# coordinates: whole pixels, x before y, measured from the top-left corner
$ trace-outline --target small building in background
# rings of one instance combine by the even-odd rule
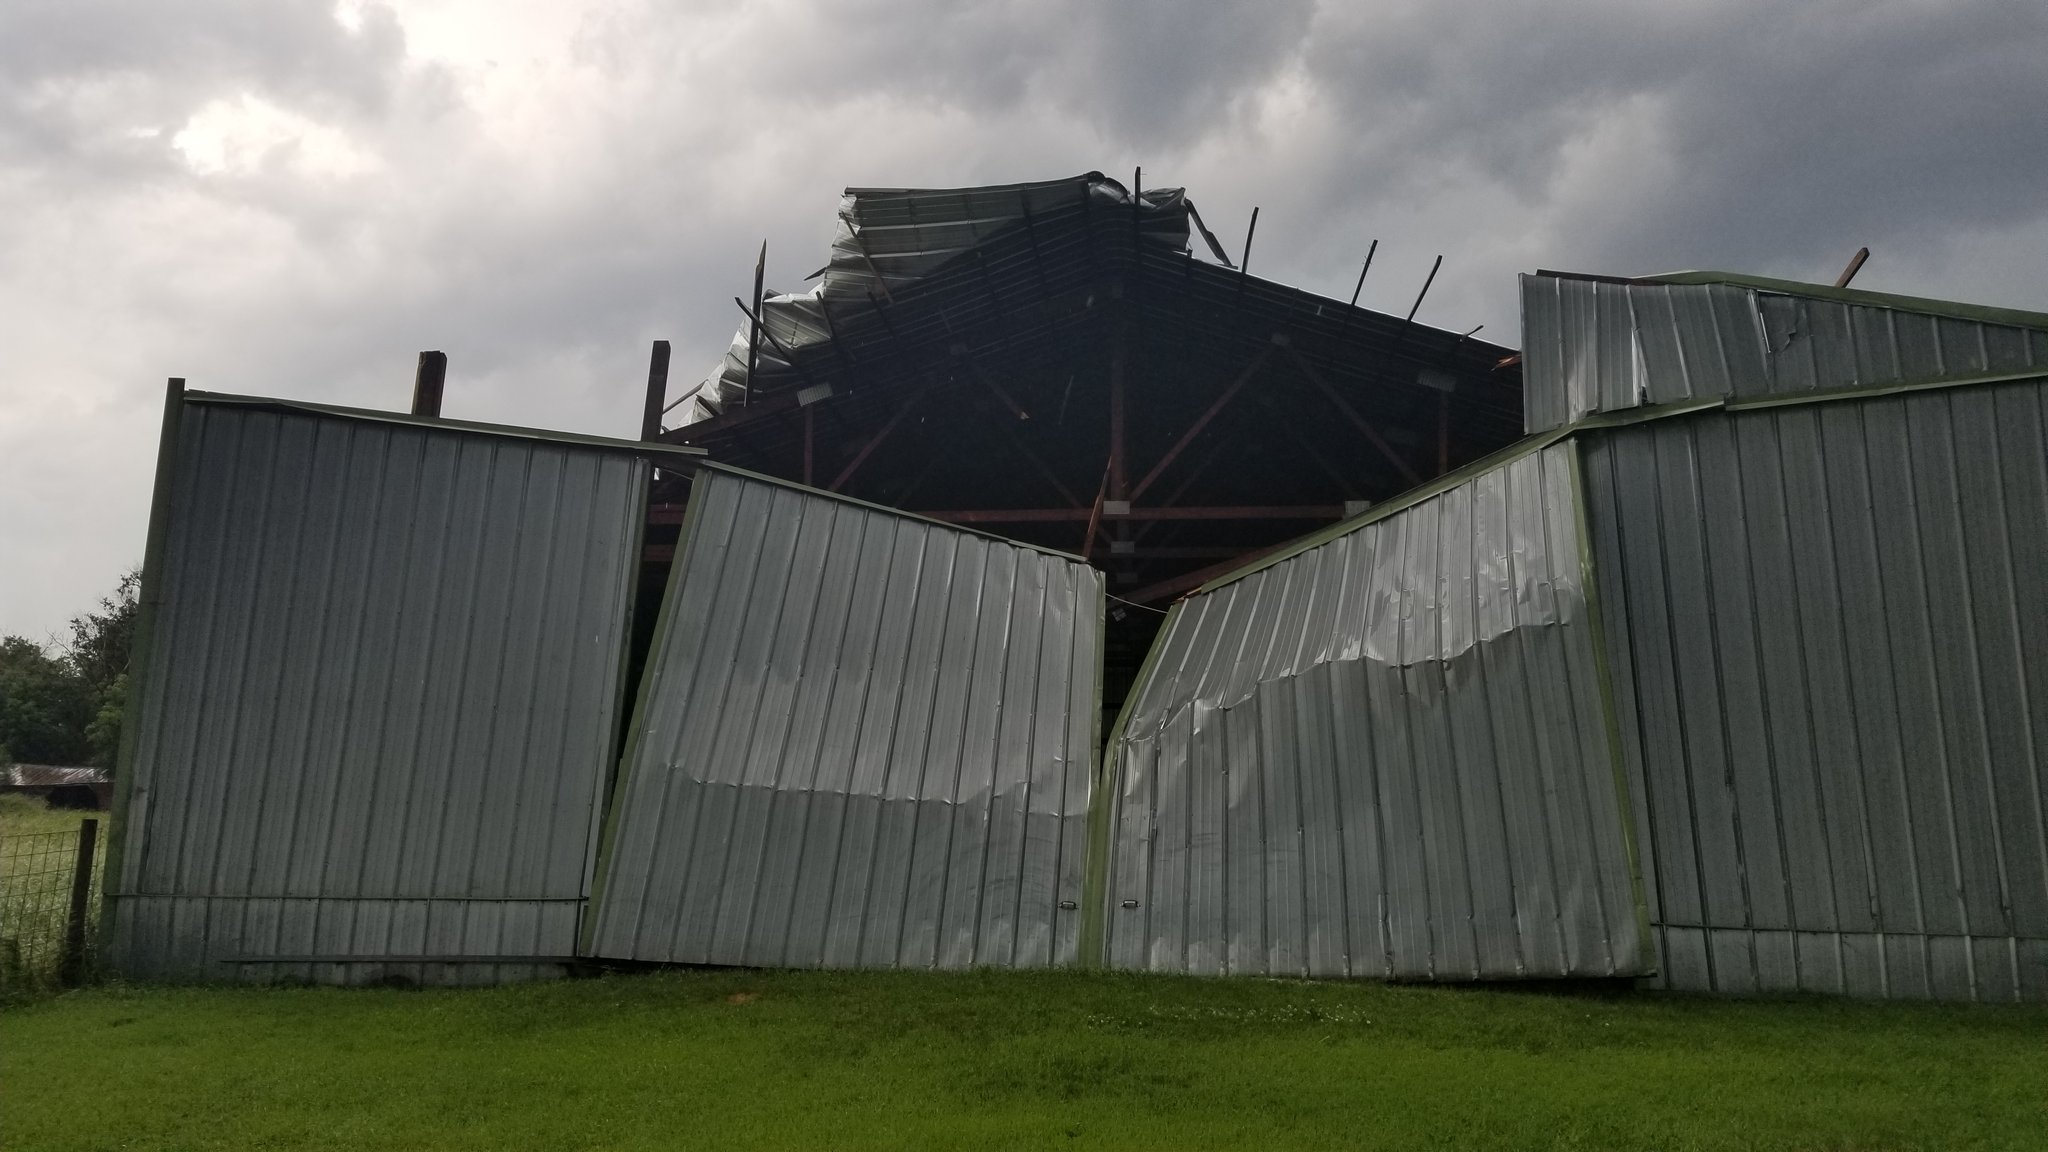
[[[17,794],[41,799],[51,807],[80,810],[106,810],[112,806],[112,775],[106,768],[17,764],[0,768],[0,794]]]

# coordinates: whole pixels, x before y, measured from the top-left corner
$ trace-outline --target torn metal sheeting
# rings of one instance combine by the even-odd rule
[[[607,958],[764,966],[952,968],[1068,965],[1077,958],[1085,819],[1097,736],[1103,576],[1077,561],[822,493],[709,467],[694,480],[688,524],[643,682],[611,820],[588,951]]]
[[[1181,188],[1146,189],[1135,196],[1119,182],[1096,172],[1069,179],[962,189],[905,189],[849,188],[843,194],[829,263],[817,273],[818,283],[804,293],[768,293],[761,302],[760,317],[764,338],[752,349],[751,323],[741,324],[720,363],[689,394],[681,419],[686,425],[713,416],[748,396],[750,349],[756,375],[791,371],[790,355],[834,339],[836,323],[873,313],[880,303],[998,235],[1045,221],[1050,225],[1094,207],[1141,207],[1137,232],[1144,242],[1184,251],[1189,234],[1187,201]]]
[[[1567,425],[1597,414],[1700,400],[1743,399],[1965,378],[2048,366],[2048,315],[1708,273],[1693,273],[1631,281],[1538,274],[1521,277],[1524,332],[1525,430],[1534,433]]]

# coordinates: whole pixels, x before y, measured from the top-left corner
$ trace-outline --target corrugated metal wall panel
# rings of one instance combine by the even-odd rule
[[[1705,413],[1585,436],[1589,510],[1616,679],[1645,843],[1652,845],[1651,904],[1670,987],[1738,991],[1814,990],[1871,995],[1999,1000],[2048,995],[2048,766],[2048,487],[2042,383],[1952,389],[1738,413]]]
[[[1633,974],[1646,970],[1623,814],[1584,589],[1571,445],[1565,443],[1514,460],[1430,499],[1183,603],[1169,621],[1117,739],[1116,814],[1106,913],[1108,960],[1113,967],[1182,972],[1459,979]]]
[[[1076,561],[791,486],[707,468],[694,483],[687,539],[670,589],[620,790],[590,950],[600,957],[742,965],[820,967],[1030,967],[1072,963],[1076,953],[1084,832],[1094,743],[1102,601],[1101,574]]]
[[[1558,428],[1596,414],[1653,405],[1728,398],[1742,399],[1986,375],[2048,366],[2048,331],[1724,284],[1639,284],[1526,274],[1521,279],[1524,338],[1525,428],[1532,433]]]
[[[1740,397],[1878,386],[1901,382],[1982,375],[2048,367],[2048,332],[1985,322],[1783,294],[1755,292],[1755,308],[1764,330],[1771,372],[1762,380],[1736,380],[1733,395]]]
[[[1749,290],[1727,285],[1630,284],[1526,274],[1520,278],[1523,302],[1525,423],[1527,432],[1547,431],[1598,413],[1768,391],[1770,373],[1762,328]]]
[[[239,908],[321,908],[326,922],[359,914],[351,902],[402,902],[490,920],[454,931],[465,948],[486,937],[551,956],[573,955],[576,906],[585,894],[600,787],[611,750],[647,466],[635,457],[590,448],[213,402],[188,402],[180,429],[151,662],[135,715],[139,724],[109,954],[117,970],[140,976],[207,977],[219,957],[294,950],[288,916],[241,917]],[[175,942],[149,928],[173,923],[148,909],[185,908]]]

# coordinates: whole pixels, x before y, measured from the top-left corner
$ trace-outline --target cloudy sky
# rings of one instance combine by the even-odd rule
[[[2048,310],[2048,5],[2038,0],[1754,0],[1191,2],[1187,0],[843,0],[585,5],[491,0],[382,4],[352,0],[0,0],[0,631],[45,638],[140,560],[164,377],[185,375],[194,387],[404,408],[418,349],[449,353],[448,415],[634,435],[649,340],[675,341],[678,375],[698,377],[723,350],[761,238],[770,241],[769,285],[790,288],[822,262],[842,186],[952,186],[1145,169],[1148,184],[1183,184],[1231,246],[1261,205],[1254,271],[1341,297],[1371,239],[1381,244],[1364,303],[1403,312],[1437,252],[1446,260],[1420,319],[1518,344],[1513,273],[1542,266],[1637,274],[1697,266],[1830,280],[1860,244],[1874,249],[1858,286]]]

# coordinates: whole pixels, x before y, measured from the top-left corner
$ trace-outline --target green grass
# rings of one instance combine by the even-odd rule
[[[0,1001],[36,994],[56,985],[75,865],[76,834],[84,817],[99,817],[104,832],[105,814],[48,808],[42,801],[16,794],[0,795]],[[105,840],[94,863],[97,881]]]
[[[14,793],[0,794],[0,841],[19,835],[53,832],[72,832],[77,830],[81,817],[100,817],[104,823],[105,813],[50,808],[39,799]]]
[[[1077,973],[948,975],[686,971],[482,990],[88,989],[0,1011],[1,1141],[20,1149],[545,1149],[1043,1147],[1070,1148],[2032,1148],[2048,1144],[2048,1011],[2038,1007],[1882,1005],[1826,1001],[1735,1002],[1676,997],[1130,977]]]

